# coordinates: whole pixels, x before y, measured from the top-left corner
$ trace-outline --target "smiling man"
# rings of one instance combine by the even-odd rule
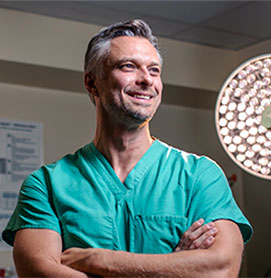
[[[158,49],[156,38],[152,36],[149,26],[142,20],[133,20],[128,22],[116,24],[102,30],[90,40],[85,59],[85,86],[96,109],[97,126],[93,141],[73,154],[69,155],[54,163],[43,167],[29,175],[22,186],[18,203],[14,213],[3,233],[3,239],[14,246],[14,259],[19,276],[46,277],[236,277],[239,271],[244,243],[250,238],[252,231],[251,226],[235,203],[223,172],[214,162],[207,158],[187,153],[171,147],[150,135],[149,124],[161,101],[162,93],[161,71],[162,67],[162,59]]]

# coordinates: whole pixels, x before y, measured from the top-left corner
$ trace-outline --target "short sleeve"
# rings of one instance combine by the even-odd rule
[[[210,222],[215,220],[224,219],[234,221],[239,227],[245,243],[249,240],[252,235],[252,227],[236,203],[234,199],[226,178],[220,167],[213,161],[205,157],[201,157],[196,172],[197,177],[193,185],[191,206],[189,212],[189,219],[191,219],[190,225],[195,221],[201,218],[205,219],[205,222]]]
[[[7,225],[2,234],[3,240],[7,242],[8,244],[13,245],[14,240],[16,231],[20,229],[31,228],[38,228],[55,230],[56,232],[61,233],[61,231],[58,218],[57,218],[51,201],[50,200],[48,192],[49,188],[48,180],[46,183],[46,175],[44,175],[43,168],[41,168],[28,176],[24,182],[20,190],[18,201],[17,205]]]

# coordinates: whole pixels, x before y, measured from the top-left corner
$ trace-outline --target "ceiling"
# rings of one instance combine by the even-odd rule
[[[12,0],[0,1],[0,8],[5,8],[23,11],[82,22],[105,26],[115,22],[127,20],[133,18],[141,18],[147,21],[151,26],[155,35],[163,37],[226,49],[234,50],[238,50],[270,38],[271,36],[271,1],[109,1],[14,1]]]

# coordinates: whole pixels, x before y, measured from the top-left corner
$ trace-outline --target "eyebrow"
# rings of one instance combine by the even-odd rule
[[[127,57],[125,57],[121,59],[116,62],[116,65],[120,65],[122,63],[128,62],[132,62],[136,64],[136,62],[137,64],[136,59]],[[160,62],[153,61],[149,64],[152,66],[157,66],[161,68],[162,68],[162,66]]]

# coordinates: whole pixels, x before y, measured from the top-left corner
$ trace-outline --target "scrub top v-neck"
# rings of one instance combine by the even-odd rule
[[[112,167],[108,161],[100,152],[95,146],[93,142],[89,144],[89,149],[94,155],[92,156],[88,154],[88,150],[86,150],[86,154],[85,156],[97,171],[97,175],[98,175],[107,182],[107,184],[118,200],[120,195],[124,195],[130,190],[134,188],[140,181],[143,177],[150,169],[152,167],[152,163],[158,158],[160,154],[163,150],[158,142],[159,141],[154,141],[150,148],[146,152],[143,156],[128,175],[124,182],[122,183],[114,171]]]

